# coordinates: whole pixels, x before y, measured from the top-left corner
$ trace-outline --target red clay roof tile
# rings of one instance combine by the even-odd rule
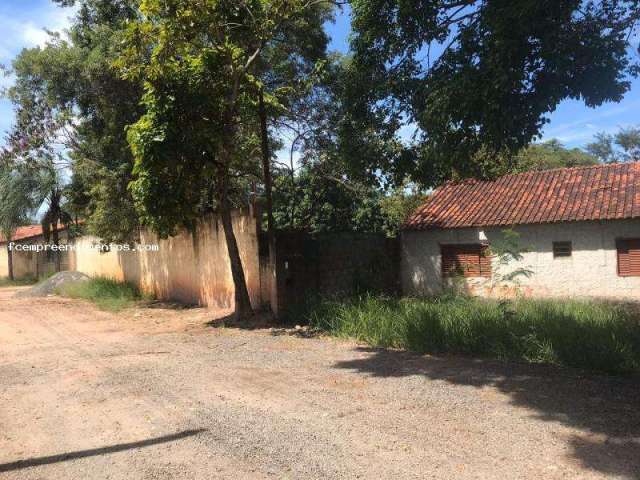
[[[437,189],[424,205],[418,208],[405,225],[404,229],[417,230],[432,228],[459,228],[479,226],[498,226],[575,221],[640,218],[640,161],[616,164],[538,171],[507,175],[491,181],[466,180],[458,183],[448,183]]]
[[[43,230],[41,225],[31,225],[27,226],[23,226],[18,228],[12,238],[12,241],[16,241],[23,240],[43,235]],[[0,243],[6,242],[6,240],[2,234],[0,234]],[[58,230],[64,230],[66,227],[61,224],[58,225]]]

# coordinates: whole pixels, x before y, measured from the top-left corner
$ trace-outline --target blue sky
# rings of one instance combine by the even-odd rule
[[[12,60],[22,48],[44,45],[48,37],[45,29],[59,31],[65,28],[69,22],[68,17],[72,14],[71,10],[59,8],[48,0],[0,0],[0,64],[10,66]],[[13,116],[11,105],[5,100],[0,100],[0,142],[3,142],[5,132],[10,128]],[[6,87],[11,83],[11,79],[0,76],[0,88]]]
[[[543,140],[556,138],[569,147],[582,147],[591,141],[596,133],[602,131],[610,133],[615,132],[621,127],[640,125],[640,79],[635,79],[630,90],[622,102],[606,104],[594,109],[588,108],[580,101],[568,100],[561,103],[556,110],[549,116],[550,120],[543,132]],[[348,38],[350,30],[349,12],[346,10],[338,15],[334,24],[327,25],[327,29],[332,39],[331,49],[346,52],[348,48]]]
[[[564,101],[550,117],[551,121],[544,130],[544,139],[557,138],[566,145],[572,147],[580,147],[592,140],[594,134],[600,131],[615,132],[621,127],[640,124],[637,113],[640,109],[640,80],[636,79],[622,102],[615,104],[606,104],[595,109],[589,109],[579,101]],[[22,48],[45,44],[47,36],[44,29],[59,31],[68,26],[69,18],[73,12],[67,9],[61,9],[48,0],[0,0],[0,63],[8,65]],[[346,11],[337,16],[335,24],[326,25],[332,40],[331,49],[346,52],[349,32],[349,17]],[[12,120],[11,105],[5,100],[0,100],[0,135],[4,138],[4,133],[10,127]],[[10,79],[0,78],[0,86],[8,86]]]

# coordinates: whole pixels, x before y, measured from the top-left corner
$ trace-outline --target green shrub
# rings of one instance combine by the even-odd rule
[[[341,302],[331,301],[319,302],[307,311],[306,318],[311,325],[337,336],[352,337],[378,347],[402,348],[424,353],[438,353],[449,352],[490,356],[496,358],[555,364],[614,373],[640,372],[640,322],[630,307],[607,302],[572,300],[542,300],[520,299],[512,301],[489,300],[460,296],[447,295],[429,299],[402,299],[368,296]]]
[[[86,281],[68,283],[55,292],[65,297],[85,299],[93,302],[101,309],[113,311],[119,311],[125,308],[132,306],[138,301],[142,299],[140,292],[135,286],[129,283],[116,281],[108,278],[97,277]]]

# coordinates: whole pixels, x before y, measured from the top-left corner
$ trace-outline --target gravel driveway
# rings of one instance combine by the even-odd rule
[[[540,479],[640,478],[640,381],[581,375],[571,371],[455,357],[422,357],[404,353],[373,350],[348,342],[320,338],[306,339],[265,330],[247,331],[207,327],[213,313],[200,309],[145,308],[117,315],[99,311],[87,303],[56,298],[12,299],[12,289],[0,289],[0,479],[92,479],[331,478]]]

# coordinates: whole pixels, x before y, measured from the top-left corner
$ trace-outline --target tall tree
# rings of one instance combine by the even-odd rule
[[[30,223],[30,217],[34,212],[36,205],[36,199],[34,198],[35,184],[33,177],[28,172],[23,169],[16,169],[5,165],[0,166],[0,232],[7,242],[8,274],[10,280],[14,280],[13,257],[13,252],[11,248],[10,243],[18,227]]]
[[[13,62],[14,86],[9,89],[9,97],[15,105],[16,123],[9,137],[8,146],[5,152],[15,160],[26,161],[48,157],[53,158],[58,167],[64,167],[72,177],[73,190],[68,195],[77,215],[85,217],[88,230],[109,242],[122,242],[134,239],[138,225],[138,219],[128,186],[134,161],[126,138],[125,127],[137,120],[142,113],[140,102],[142,91],[141,85],[121,78],[111,65],[126,22],[138,16],[137,0],[57,0],[60,5],[78,5],[78,10],[66,37],[53,35],[44,47],[23,50]]]
[[[501,159],[510,163],[515,153],[538,136],[550,113],[565,98],[582,99],[590,108],[609,101],[620,101],[630,86],[629,78],[638,74],[638,63],[631,46],[640,12],[639,0],[414,0],[353,0],[353,60],[349,66],[346,87],[347,108],[343,125],[343,143],[352,160],[374,173],[378,170],[402,180],[407,173],[425,184],[434,184],[452,176],[491,176],[502,171],[486,164],[486,159]],[[371,156],[371,151],[387,154]]]
[[[596,133],[595,140],[587,145],[586,149],[589,153],[597,158],[603,163],[613,163],[627,161],[636,161],[640,160],[640,128],[636,127],[621,128],[616,134],[611,134],[604,132]]]
[[[68,191],[66,187],[66,183],[61,172],[56,169],[54,165],[41,166],[36,173],[34,190],[36,197],[36,204],[45,210],[41,220],[45,242],[51,240],[52,244],[57,246],[60,245],[59,226],[64,225],[68,226],[72,223],[72,218],[66,207]],[[54,251],[53,254],[56,273],[61,271],[61,256],[59,251]]]
[[[117,63],[124,79],[144,82],[144,114],[129,130],[128,137],[135,159],[134,174],[131,190],[144,221],[163,235],[170,235],[180,225],[192,227],[199,215],[200,194],[207,181],[213,180],[216,204],[222,219],[235,289],[235,311],[238,319],[244,319],[253,314],[237,243],[232,227],[230,192],[233,178],[247,173],[261,163],[256,155],[246,156],[247,132],[256,125],[255,106],[262,85],[256,76],[258,65],[266,49],[276,38],[287,41],[285,33],[292,23],[303,22],[310,12],[321,12],[320,5],[329,2],[308,0],[206,1],[149,0],[141,3],[141,16],[130,25],[126,44]]]

